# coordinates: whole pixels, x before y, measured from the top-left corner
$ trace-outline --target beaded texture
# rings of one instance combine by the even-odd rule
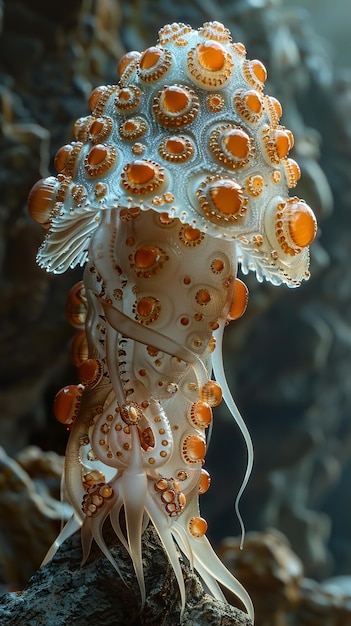
[[[117,566],[102,538],[102,527],[107,517],[132,558],[144,603],[145,593],[140,537],[149,519],[155,525],[176,574],[184,609],[185,589],[174,539],[216,598],[224,599],[219,583],[238,595],[252,618],[253,610],[249,595],[219,561],[206,538],[207,523],[199,514],[198,496],[208,490],[211,481],[203,466],[206,449],[206,431],[212,422],[212,408],[224,398],[243,433],[248,449],[248,464],[239,498],[248,480],[252,464],[252,447],[249,434],[230,394],[223,371],[221,347],[224,325],[245,313],[248,290],[236,276],[239,262],[244,273],[254,269],[258,279],[295,287],[308,277],[309,247],[317,229],[313,212],[304,201],[287,193],[300,179],[299,165],[288,154],[293,145],[293,134],[280,124],[281,106],[277,100],[264,94],[265,68],[259,60],[247,60],[244,45],[232,41],[229,31],[220,22],[207,22],[197,31],[182,23],[162,27],[158,43],[141,53],[128,53],[119,64],[120,83],[96,88],[89,97],[90,114],[75,123],[75,141],[59,150],[54,163],[59,173],[36,183],[29,196],[29,211],[47,233],[38,255],[39,266],[56,273],[85,264],[84,279],[69,293],[67,317],[78,332],[71,350],[80,378],[80,385],[70,385],[56,394],[55,409],[58,419],[71,429],[66,458],[65,487],[75,512],[55,546],[81,525],[84,560],[88,557],[93,537],[117,570]],[[120,526],[120,513],[123,508],[126,522],[126,536]],[[212,367],[217,381],[211,380]]]

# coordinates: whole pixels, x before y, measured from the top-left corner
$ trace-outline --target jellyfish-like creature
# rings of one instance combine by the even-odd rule
[[[315,236],[316,224],[312,209],[301,199],[287,195],[301,177],[298,165],[289,155],[294,135],[280,123],[281,103],[264,93],[266,69],[260,61],[247,59],[244,45],[233,42],[229,31],[219,22],[207,22],[198,30],[179,22],[161,28],[158,43],[141,53],[128,53],[119,61],[119,84],[96,87],[89,99],[91,113],[75,123],[75,141],[59,149],[54,163],[58,173],[36,183],[29,196],[29,213],[47,232],[38,254],[39,266],[58,274],[78,265],[85,265],[83,280],[70,291],[66,315],[77,331],[72,349],[81,384],[64,387],[55,397],[55,414],[71,431],[66,453],[65,489],[74,510],[73,517],[49,553],[48,559],[60,543],[81,525],[83,553],[86,560],[93,538],[118,571],[118,567],[103,539],[102,528],[107,517],[132,560],[144,603],[145,599],[141,536],[149,521],[154,525],[178,579],[182,608],[185,604],[185,588],[177,551],[179,547],[215,597],[223,600],[222,585],[236,594],[253,618],[253,608],[248,593],[222,564],[206,538],[207,523],[199,513],[199,496],[208,490],[211,478],[203,466],[212,410],[223,398],[243,433],[248,449],[248,462],[239,498],[251,472],[253,454],[250,437],[229,391],[222,365],[222,336],[225,323],[244,314],[248,295],[246,285],[236,276],[239,262],[244,273],[254,269],[258,279],[295,287],[308,278],[309,246]],[[120,513],[124,512],[126,532],[120,527]]]

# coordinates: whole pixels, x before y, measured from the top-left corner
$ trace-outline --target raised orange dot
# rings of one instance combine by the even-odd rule
[[[134,260],[137,267],[141,269],[146,269],[150,267],[156,263],[160,256],[160,251],[158,247],[153,245],[143,245],[138,248],[135,253]]]
[[[123,124],[123,128],[125,132],[129,133],[134,131],[138,128],[138,124],[133,120],[128,120]]]
[[[306,204],[302,202],[296,202],[290,207],[289,216],[289,230],[292,239],[296,245],[303,248],[309,245],[315,238],[317,226],[314,214],[311,208]]]
[[[282,106],[280,102],[276,98],[272,97],[269,98],[274,110],[277,120],[278,121],[279,121],[282,115]]]
[[[288,158],[285,163],[286,173],[289,187],[295,187],[301,176],[301,171],[299,166],[295,160],[290,158]]]
[[[279,158],[284,158],[288,153],[290,148],[291,142],[291,140],[287,132],[286,132],[282,130],[278,130],[274,132],[274,137],[277,153]]]
[[[201,394],[202,400],[208,404],[212,407],[218,406],[222,400],[222,390],[219,384],[215,381],[210,380],[202,387]]]
[[[260,113],[262,107],[262,103],[260,97],[255,91],[251,90],[247,92],[246,92],[244,96],[244,100],[245,100],[247,106],[252,112],[257,114]]]
[[[63,172],[65,168],[67,161],[68,158],[72,151],[72,146],[73,145],[69,144],[61,147],[57,152],[54,161],[54,165],[57,172]]]
[[[267,76],[267,71],[265,67],[261,61],[255,59],[251,61],[251,67],[253,72],[258,80],[263,83],[266,80]]]
[[[137,184],[144,184],[148,182],[153,178],[155,173],[154,166],[150,163],[140,160],[136,160],[126,166],[126,170],[127,176],[130,182]]]
[[[102,372],[102,367],[100,361],[93,359],[87,359],[81,363],[78,370],[79,378],[82,384],[91,386],[95,384],[100,380]]]
[[[33,186],[29,194],[28,201],[28,206],[29,212],[33,220],[45,228],[49,227],[50,223],[50,218],[55,201],[56,196],[57,180],[55,177],[51,176],[40,180]]]
[[[121,77],[124,72],[129,65],[134,61],[140,58],[140,53],[136,51],[131,51],[122,56],[118,65],[117,70],[118,76]]]
[[[103,162],[107,155],[107,147],[102,144],[98,144],[92,148],[89,152],[87,156],[87,160],[89,164],[90,165],[95,166],[93,165],[98,165]]]
[[[199,229],[189,226],[183,229],[183,235],[187,241],[194,241],[198,240],[201,236],[201,232]]]
[[[174,136],[166,140],[165,145],[165,149],[171,154],[181,154],[184,152],[185,146],[185,141],[182,139],[178,137]]]
[[[184,451],[186,460],[190,462],[195,462],[203,459],[205,455],[206,451],[206,445],[204,441],[200,436],[196,435],[190,435],[185,439],[184,446]]]
[[[208,490],[210,486],[211,480],[209,473],[204,469],[201,470],[199,488],[198,492],[200,495],[204,494]]]
[[[161,500],[165,503],[169,503],[174,501],[175,497],[175,491],[171,489],[167,489],[162,493]]]
[[[212,420],[212,410],[209,404],[200,400],[199,402],[193,404],[191,408],[191,418],[194,424],[199,428],[207,428],[211,424]]]
[[[202,43],[197,46],[197,58],[199,63],[201,67],[207,70],[214,71],[218,71],[224,66],[226,58],[224,49],[220,44],[214,41],[209,41]]]
[[[131,90],[127,87],[125,88],[123,88],[119,91],[118,96],[119,100],[126,102],[127,102],[132,98],[133,94]]]
[[[76,415],[81,401],[81,397],[84,389],[82,385],[68,385],[60,390],[56,395],[54,401],[54,411],[56,419],[63,424],[71,424]]]
[[[249,194],[255,197],[261,194],[262,191],[264,186],[264,180],[262,176],[260,175],[252,175],[254,176],[249,176],[246,180],[246,188]]]
[[[143,297],[138,301],[137,306],[137,312],[141,317],[145,317],[146,318],[150,316],[154,310],[155,306],[155,302],[153,298],[149,297]]]
[[[174,85],[165,88],[162,93],[162,102],[163,106],[168,112],[173,113],[179,113],[184,110],[187,106],[190,100],[190,94],[184,89],[180,87]]]
[[[211,264],[211,270],[215,273],[219,273],[223,271],[224,267],[224,262],[220,259],[214,259]]]
[[[199,289],[196,294],[195,298],[198,304],[208,304],[211,300],[211,295],[209,291],[205,289]]]
[[[166,479],[162,478],[155,483],[155,490],[160,492],[165,491],[168,487],[168,482]]]
[[[104,123],[101,121],[103,120],[95,119],[90,126],[90,127],[89,131],[91,135],[95,136],[99,134],[103,130],[104,126]]]
[[[99,490],[100,495],[104,498],[109,498],[112,496],[113,492],[112,488],[108,485],[103,485]]]
[[[204,536],[207,531],[208,526],[206,520],[200,517],[194,517],[190,519],[189,524],[189,530],[191,534],[195,537],[200,537]]]
[[[140,58],[140,69],[149,69],[155,66],[159,60],[162,55],[162,50],[154,45],[143,52]]]
[[[186,497],[184,493],[182,492],[181,491],[178,495],[178,499],[179,505],[183,508],[185,507],[186,501]]]
[[[239,129],[235,129],[225,132],[223,139],[223,143],[226,148],[234,157],[241,158],[245,158],[249,151],[250,143],[250,139],[248,135],[243,130]]]
[[[210,198],[216,208],[222,213],[228,215],[234,215],[239,212],[243,205],[242,190],[239,184],[230,180],[222,180],[211,184],[209,190]]]
[[[106,92],[106,87],[104,86],[98,86],[100,87],[96,87],[91,93],[88,102],[90,110],[93,111],[98,101],[102,94]]]
[[[234,320],[239,318],[243,315],[246,310],[248,301],[249,292],[247,286],[239,279],[235,279],[233,288],[232,303],[228,315],[229,320]]]

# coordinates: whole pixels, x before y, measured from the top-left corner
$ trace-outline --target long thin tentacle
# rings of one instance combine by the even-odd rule
[[[246,425],[235,403],[228,385],[224,371],[222,355],[223,326],[216,331],[216,348],[212,356],[212,362],[214,374],[217,381],[221,385],[224,400],[230,412],[234,418],[244,438],[247,450],[247,465],[244,477],[236,498],[235,505],[235,511],[241,527],[241,549],[243,546],[245,531],[243,520],[239,508],[239,504],[240,500],[249,480],[252,471],[254,454],[252,440]]]

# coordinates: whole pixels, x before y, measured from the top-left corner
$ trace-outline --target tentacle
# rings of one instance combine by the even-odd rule
[[[216,580],[239,598],[245,607],[252,621],[254,617],[254,610],[251,598],[245,589],[241,584],[229,571],[220,560],[216,554],[207,538],[204,536],[198,538],[190,537],[190,541],[194,555],[194,561],[195,569],[207,572],[210,576]],[[222,596],[217,599],[222,599]]]
[[[49,550],[43,560],[41,566],[46,565],[53,557],[62,544],[80,528],[82,523],[80,519],[78,519],[77,515],[73,514],[66,524],[64,526],[60,533],[51,546]]]
[[[87,560],[91,551],[91,547],[93,539],[93,536],[91,526],[91,518],[85,517],[84,523],[83,523],[81,531],[81,537],[82,553],[83,551],[81,565],[83,565]],[[111,556],[107,557],[110,561]]]
[[[100,511],[95,515],[91,517],[87,516],[82,527],[81,535],[82,547],[83,550],[82,565],[84,564],[89,556],[91,548],[92,539],[94,539],[102,552],[112,565],[119,575],[121,579],[125,582],[119,566],[107,546],[102,533],[103,526],[118,496],[114,495],[110,502],[106,502]]]
[[[244,477],[235,502],[235,511],[241,527],[241,549],[243,546],[245,531],[244,525],[239,508],[239,504],[240,500],[249,480],[252,471],[254,454],[252,440],[246,425],[235,403],[228,385],[224,371],[222,355],[222,344],[224,327],[221,326],[215,333],[216,341],[216,348],[212,356],[212,362],[214,374],[217,381],[221,385],[224,400],[230,412],[234,418],[243,436],[247,450],[247,465]]]
[[[226,601],[224,594],[221,589],[217,581],[213,576],[213,575],[208,572],[208,570],[203,567],[199,560],[195,559],[196,561],[196,570],[199,575],[210,593],[218,600],[224,602]]]
[[[147,345],[149,344],[160,350],[172,356],[175,356],[184,361],[193,367],[200,388],[208,381],[208,373],[204,364],[200,358],[193,352],[169,337],[146,326],[142,326],[124,313],[106,302],[105,300],[101,299],[101,303],[107,320],[110,325],[121,333],[138,342]]]
[[[123,497],[129,551],[137,578],[141,594],[142,606],[144,606],[146,595],[142,559],[141,536],[147,488],[147,479],[143,469],[143,465],[137,426],[131,426],[132,446],[133,452],[128,469],[124,470],[121,480],[122,497]]]
[[[146,510],[157,532],[162,543],[177,580],[179,588],[181,601],[181,612],[183,612],[185,608],[186,600],[185,588],[183,575],[179,560],[179,556],[171,533],[170,524],[166,516],[160,514],[160,509],[150,493],[147,493],[146,500]]]
[[[175,520],[172,521],[171,530],[172,534],[181,550],[185,555],[188,558],[190,566],[193,571],[194,568],[194,561],[192,549],[190,544],[188,535],[185,531],[182,525]]]
[[[111,524],[118,538],[128,553],[129,553],[129,546],[127,541],[122,531],[120,524],[120,514],[123,504],[123,498],[119,492],[118,498],[110,513],[110,518]],[[114,483],[110,483],[112,487],[115,488]]]

